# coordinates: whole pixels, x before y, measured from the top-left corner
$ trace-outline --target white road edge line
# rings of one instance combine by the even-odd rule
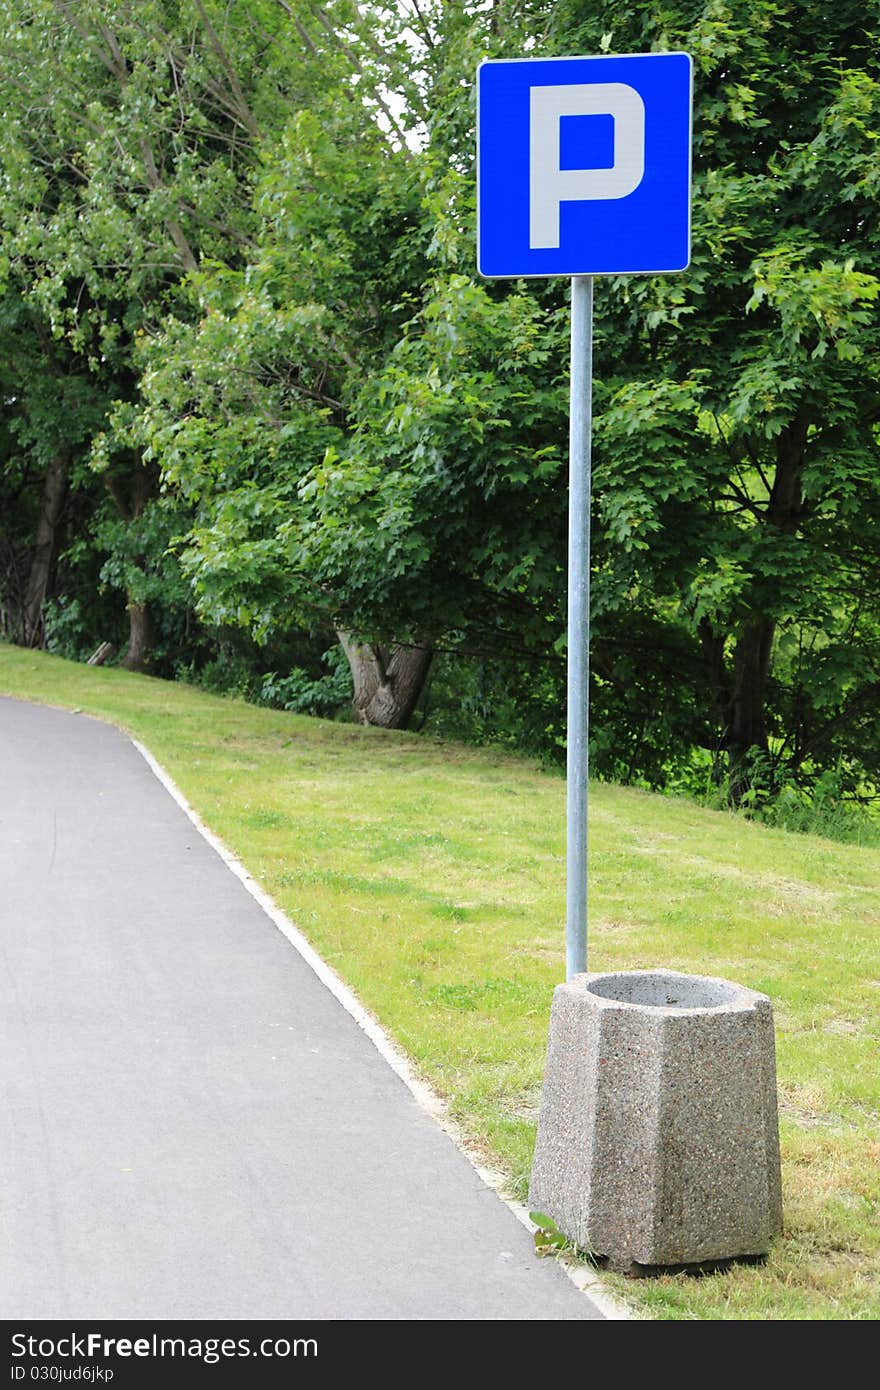
[[[143,744],[129,735],[132,743],[155,776],[198,831],[338,1002],[368,1037],[382,1057],[404,1083],[420,1106],[436,1121],[468,1161],[482,1180],[531,1233],[535,1230],[526,1207],[504,1194],[502,1175],[478,1162],[448,1111],[444,1100],[417,1075],[407,1057],[336,972],[325,962],[295,925],[277,905],[224,843],[204,822],[169,775]],[[559,1263],[575,1286],[587,1295],[607,1320],[631,1320],[634,1314],[610,1296],[593,1270],[587,1265],[560,1259]]]

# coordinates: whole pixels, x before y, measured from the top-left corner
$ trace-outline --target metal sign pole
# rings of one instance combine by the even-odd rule
[[[594,275],[661,274],[687,269],[690,253],[692,61],[686,52],[487,60],[479,65],[477,89],[477,263],[485,278],[572,277],[568,638],[567,861],[567,978],[587,970],[587,868],[592,300]],[[611,150],[576,123],[601,117],[611,134]]]
[[[570,457],[568,585],[567,796],[567,871],[566,970],[568,978],[587,969],[587,834],[589,751],[590,494],[591,488],[592,366],[593,276],[572,276],[571,286]]]

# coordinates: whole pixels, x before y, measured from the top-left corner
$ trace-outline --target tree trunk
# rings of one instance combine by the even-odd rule
[[[736,803],[747,788],[747,755],[752,748],[768,751],[765,710],[767,679],[769,674],[776,621],[772,615],[774,597],[767,584],[759,579],[754,586],[752,612],[739,631],[734,652],[733,671],[725,734],[729,757],[730,797]],[[796,534],[807,514],[801,485],[809,422],[800,412],[777,437],[774,479],[763,524],[787,536]]]
[[[755,747],[767,753],[766,701],[776,622],[774,611],[778,599],[771,586],[757,574],[748,595],[750,611],[735,634],[732,671],[726,657],[727,637],[704,619],[699,627],[699,642],[722,733],[720,743],[727,752],[728,787],[731,802],[738,803],[749,785],[748,752]],[[773,484],[761,522],[769,534],[795,535],[805,520],[807,510],[801,485],[809,426],[805,416],[798,414],[777,437]]]
[[[109,473],[104,475],[104,483],[121,518],[129,525],[140,517],[149,499],[157,477],[155,469],[144,466],[139,459],[129,481],[129,496],[125,492],[122,479]],[[129,589],[126,606],[129,618],[129,641],[127,653],[120,663],[125,669],[136,672],[145,672],[149,669],[155,636],[153,623],[147,602],[136,600]],[[133,564],[143,571],[146,567],[145,556],[140,556],[133,559]]]
[[[741,632],[734,652],[734,678],[728,734],[729,745],[733,750],[744,753],[754,747],[767,750],[765,718],[766,681],[769,670],[775,623],[767,619],[759,619],[745,626]]]
[[[765,718],[766,686],[775,627],[775,623],[767,619],[758,619],[742,628],[734,653],[734,677],[727,734],[730,798],[736,804],[748,786],[748,755],[750,750],[756,748],[766,752],[768,748]]]
[[[147,603],[134,601],[129,594],[127,609],[129,617],[130,638],[127,652],[121,664],[125,669],[135,672],[145,672],[149,669],[154,641],[154,630],[152,620]]]
[[[429,670],[433,653],[429,647],[394,645],[390,647],[357,643],[346,633],[339,631],[337,635],[348,660],[354,684],[353,710],[361,723],[387,728],[406,728],[414,710]]]
[[[60,448],[49,463],[44,484],[34,550],[22,603],[21,624],[21,644],[28,647],[41,647],[45,640],[43,607],[48,590],[56,554],[56,535],[66,491],[69,454]]]
[[[699,625],[698,632],[700,647],[712,694],[715,715],[722,730],[725,745],[729,725],[731,696],[729,675],[725,659],[727,640],[726,635],[715,631],[710,622],[704,618]]]

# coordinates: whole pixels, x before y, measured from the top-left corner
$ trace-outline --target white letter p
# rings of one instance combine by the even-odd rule
[[[530,249],[559,248],[559,205],[565,201],[594,201],[624,198],[637,188],[644,174],[644,136],[645,114],[642,98],[633,87],[620,83],[532,86],[530,93]],[[564,170],[560,168],[560,119],[565,116],[610,115],[614,123],[614,158],[611,168]]]

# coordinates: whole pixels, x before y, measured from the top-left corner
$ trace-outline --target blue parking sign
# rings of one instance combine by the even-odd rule
[[[478,69],[478,270],[485,277],[571,276],[682,271],[690,258],[691,60],[686,53],[654,53],[638,55],[486,61]]]

